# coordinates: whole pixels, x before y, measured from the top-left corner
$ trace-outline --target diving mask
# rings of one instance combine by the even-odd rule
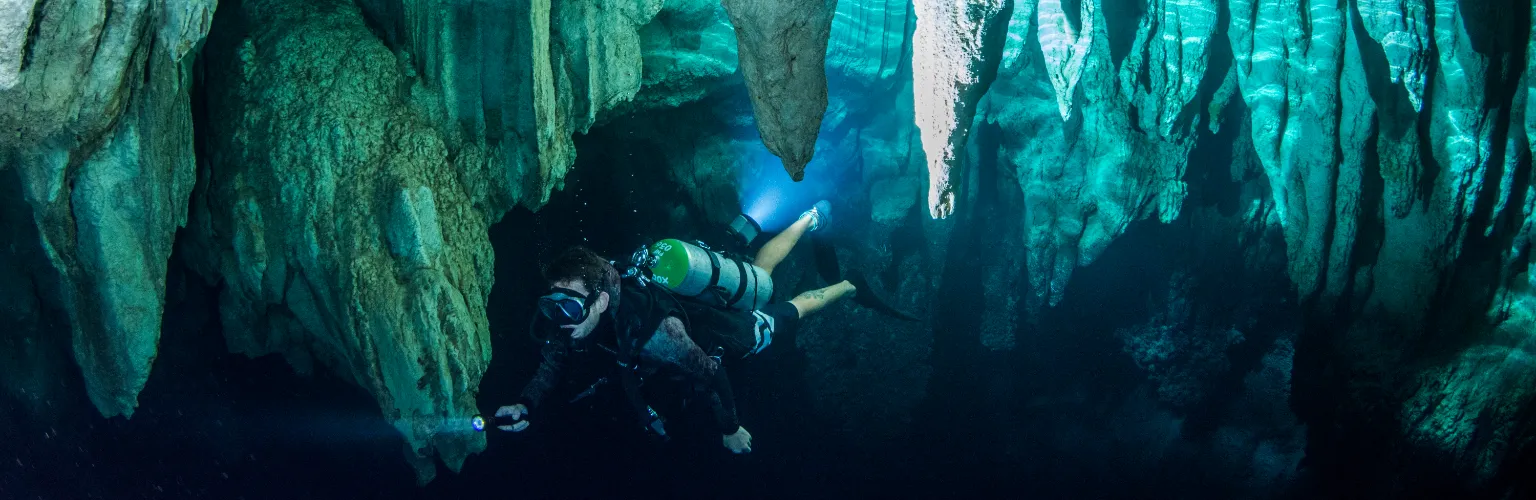
[[[579,324],[587,319],[588,312],[585,306],[586,294],[565,288],[555,287],[550,289],[550,293],[539,298],[538,305],[540,314],[552,321],[562,326]]]

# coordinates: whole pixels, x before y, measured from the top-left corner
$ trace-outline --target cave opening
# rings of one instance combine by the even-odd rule
[[[407,0],[235,0],[219,3],[206,28],[154,1],[146,19],[119,1],[92,17],[67,15],[100,4],[41,1],[30,6],[50,23],[91,18],[104,33],[150,35],[123,52],[92,37],[86,53],[120,83],[122,115],[48,136],[0,104],[0,120],[19,137],[62,141],[0,150],[0,227],[0,300],[0,382],[0,493],[28,497],[712,497],[976,495],[1014,489],[1045,496],[1100,497],[1511,496],[1536,488],[1530,332],[1536,308],[1528,280],[1533,183],[1526,104],[1529,1],[1457,5],[1419,20],[1390,2],[1309,5],[1277,24],[1251,4],[1220,2],[1193,93],[1178,98],[1150,73],[1112,74],[1126,60],[1173,61],[1148,35],[1164,23],[1190,23],[1161,2],[1062,0],[1070,26],[1099,25],[1083,67],[1048,67],[1032,24],[1005,34],[1023,39],[968,125],[957,214],[934,221],[923,206],[923,140],[913,121],[913,7],[905,2],[839,2],[827,60],[829,101],[804,182],[792,183],[759,136],[731,28],[717,2],[457,4],[427,14]],[[834,203],[835,227],[794,251],[774,276],[785,291],[826,286],[818,259],[837,256],[839,271],[869,279],[868,292],[922,319],[905,322],[847,303],[806,320],[799,348],[730,366],[741,415],[758,440],[749,457],[724,452],[703,404],[662,401],[675,441],[657,447],[624,420],[615,390],[546,411],[530,434],[487,433],[485,442],[423,431],[419,421],[511,404],[540,361],[527,327],[542,284],[537,263],[572,243],[621,261],[640,244],[663,237],[716,242],[727,219],[756,207],[787,219],[822,197]],[[1306,81],[1296,64],[1344,66],[1338,109],[1365,95],[1376,110],[1350,140],[1325,138],[1334,157],[1357,155],[1358,186],[1346,186],[1341,162],[1323,190],[1257,153],[1273,123],[1253,119],[1266,87]],[[52,25],[27,18],[0,70],[34,92],[39,68],[68,58]],[[1276,193],[1330,198],[1304,216],[1323,233],[1320,253],[1276,215]],[[1319,62],[1297,37],[1334,36],[1331,14],[1348,16],[1359,57]],[[92,373],[103,331],[153,308],[159,331],[106,347],[124,351]],[[1275,110],[1284,136],[1360,118],[1286,103]],[[132,417],[101,418],[99,385],[132,393]],[[1291,275],[1328,274],[1328,291],[1297,298]],[[1447,138],[1445,123],[1472,112],[1487,120],[1475,134]],[[1445,151],[1460,139],[1489,142],[1474,165]],[[138,359],[152,362],[146,381],[102,380]],[[1299,58],[1276,79],[1251,66],[1276,54]],[[162,276],[132,277],[148,257],[169,259]],[[189,148],[195,169],[184,171],[157,155]],[[140,303],[127,285],[163,290],[160,304]],[[1425,305],[1422,324],[1396,320],[1404,304]],[[1458,93],[1454,68],[1486,72]],[[175,130],[186,114],[188,142],[144,132]],[[105,227],[146,241],[96,240]],[[176,185],[107,191],[151,178]],[[179,41],[201,50],[177,67]],[[1456,15],[1466,31],[1431,33]],[[1062,70],[1077,87],[1058,103]],[[1086,1],[1105,23],[1078,19]],[[39,197],[54,179],[63,197]]]

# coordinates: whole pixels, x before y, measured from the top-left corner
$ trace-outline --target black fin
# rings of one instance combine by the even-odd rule
[[[814,254],[816,267],[821,278],[829,285],[841,282],[843,279],[835,248],[828,242],[818,237],[812,237],[811,241]]]
[[[855,272],[849,275],[847,279],[858,289],[852,300],[856,303],[867,308],[907,321],[920,321],[916,317],[892,307],[875,294],[873,287],[868,282],[861,273]]]

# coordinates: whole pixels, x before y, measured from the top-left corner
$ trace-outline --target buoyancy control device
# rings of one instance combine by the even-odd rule
[[[673,293],[719,307],[747,311],[755,310],[767,305],[773,294],[773,281],[767,271],[753,264],[730,258],[724,254],[702,245],[669,238],[638,249],[632,257],[633,265],[646,270],[650,280]]]

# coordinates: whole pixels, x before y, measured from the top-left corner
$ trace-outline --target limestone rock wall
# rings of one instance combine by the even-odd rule
[[[474,395],[491,356],[486,313],[493,257],[486,228],[492,216],[474,202],[470,173],[454,170],[445,142],[427,117],[409,105],[404,76],[394,54],[369,31],[360,10],[348,3],[254,0],[220,19],[208,49],[209,163],[195,197],[189,252],[200,275],[224,283],[220,299],[221,321],[230,350],[252,356],[280,352],[302,373],[317,363],[364,388],[376,398],[383,413],[404,436],[422,482],[435,474],[434,455],[456,470],[467,454],[484,448],[483,436],[444,427],[478,413]]]
[[[104,416],[131,415],[156,354],[166,270],[174,234],[185,221],[186,201],[195,179],[189,99],[193,50],[207,32],[214,5],[211,0],[119,2],[8,2],[0,12],[0,130],[0,170],[18,181],[25,204],[8,204],[4,210],[21,210],[36,228],[36,240],[20,243],[38,246],[47,268],[27,268],[31,280],[58,284],[55,292],[41,298],[67,315],[75,360],[83,371],[91,401]]]
[[[739,63],[736,34],[721,3],[709,0],[670,0],[654,20],[640,28],[640,40],[642,48],[641,87],[634,99],[615,108],[613,115],[634,115],[650,111],[674,109],[723,92],[725,88],[740,82]]]
[[[197,181],[195,227],[182,250],[205,278],[231,284],[221,304],[230,347],[245,354],[283,353],[302,371],[316,360],[368,390],[407,439],[424,480],[432,474],[431,455],[442,456],[452,467],[484,443],[436,432],[435,424],[474,411],[474,393],[489,357],[484,311],[491,257],[484,228],[516,204],[535,209],[558,187],[573,160],[572,136],[609,117],[695,101],[730,79],[737,68],[734,36],[721,4],[702,0],[501,3],[363,1],[358,9],[325,2],[312,17],[280,2],[230,3],[221,46],[207,60],[207,81],[194,82],[193,63],[213,20],[215,4],[211,1],[11,2],[0,15],[0,168],[8,183],[3,219],[37,227],[11,240],[3,280],[26,297],[5,315],[18,332],[4,344],[8,366],[52,370],[54,352],[72,352],[93,402],[104,415],[131,415],[156,355],[168,258]],[[195,168],[191,92],[197,82],[209,89],[205,169]],[[73,329],[72,345],[56,349],[45,329]],[[38,387],[16,376],[14,390],[32,389],[20,398],[38,400]]]
[[[575,152],[571,136],[585,131],[613,109],[634,98],[643,85],[641,28],[651,22],[663,8],[662,0],[483,2],[444,0],[364,0],[359,3],[392,48],[408,59],[406,71],[421,89],[413,98],[442,129],[449,148],[455,152],[459,167],[485,179],[471,188],[473,200],[495,213],[517,204],[534,210],[543,205],[574,163]],[[697,10],[690,2],[672,2]]]

